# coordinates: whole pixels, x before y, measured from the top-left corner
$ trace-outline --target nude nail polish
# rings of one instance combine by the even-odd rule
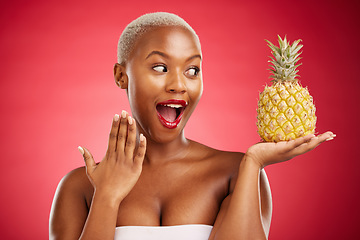
[[[84,149],[80,146],[78,146],[78,149],[81,154],[84,155]]]
[[[128,116],[128,121],[129,125],[132,125],[133,124],[133,120],[131,116]]]
[[[121,116],[122,118],[126,118],[127,112],[124,110],[122,110]]]
[[[117,114],[115,114],[113,119],[114,119],[115,122],[119,120],[119,115]]]

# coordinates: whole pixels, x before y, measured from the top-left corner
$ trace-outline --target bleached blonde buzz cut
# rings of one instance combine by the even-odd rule
[[[182,27],[187,29],[195,35],[199,42],[199,37],[191,26],[183,19],[177,15],[171,13],[163,12],[156,12],[154,13],[149,13],[141,16],[130,23],[126,27],[122,33],[119,39],[118,43],[117,56],[117,60],[119,64],[126,64],[130,54],[132,51],[136,42],[143,34],[156,27],[169,26],[173,26]]]

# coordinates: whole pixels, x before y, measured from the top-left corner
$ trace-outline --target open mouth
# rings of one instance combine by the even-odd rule
[[[183,100],[172,99],[167,101],[161,102],[156,105],[157,114],[161,123],[166,127],[170,129],[176,128],[177,126],[180,122],[184,111],[187,105],[187,102]]]

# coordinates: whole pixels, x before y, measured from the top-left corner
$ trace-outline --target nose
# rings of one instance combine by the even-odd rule
[[[169,74],[168,77],[166,87],[166,91],[172,93],[185,93],[187,90],[185,80],[186,82],[185,76],[181,73],[177,71],[172,74]]]

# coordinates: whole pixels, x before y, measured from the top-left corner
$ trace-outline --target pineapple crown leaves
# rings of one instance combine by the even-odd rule
[[[301,39],[296,40],[291,44],[287,41],[286,36],[282,39],[278,34],[279,47],[274,45],[269,40],[265,40],[270,48],[272,52],[273,57],[269,56],[271,60],[269,60],[271,69],[269,69],[272,75],[269,77],[273,79],[272,82],[296,81],[298,81],[294,78],[298,77],[296,68],[301,65],[301,63],[297,64],[301,57],[299,57],[302,52],[299,52],[303,45],[299,44]]]

